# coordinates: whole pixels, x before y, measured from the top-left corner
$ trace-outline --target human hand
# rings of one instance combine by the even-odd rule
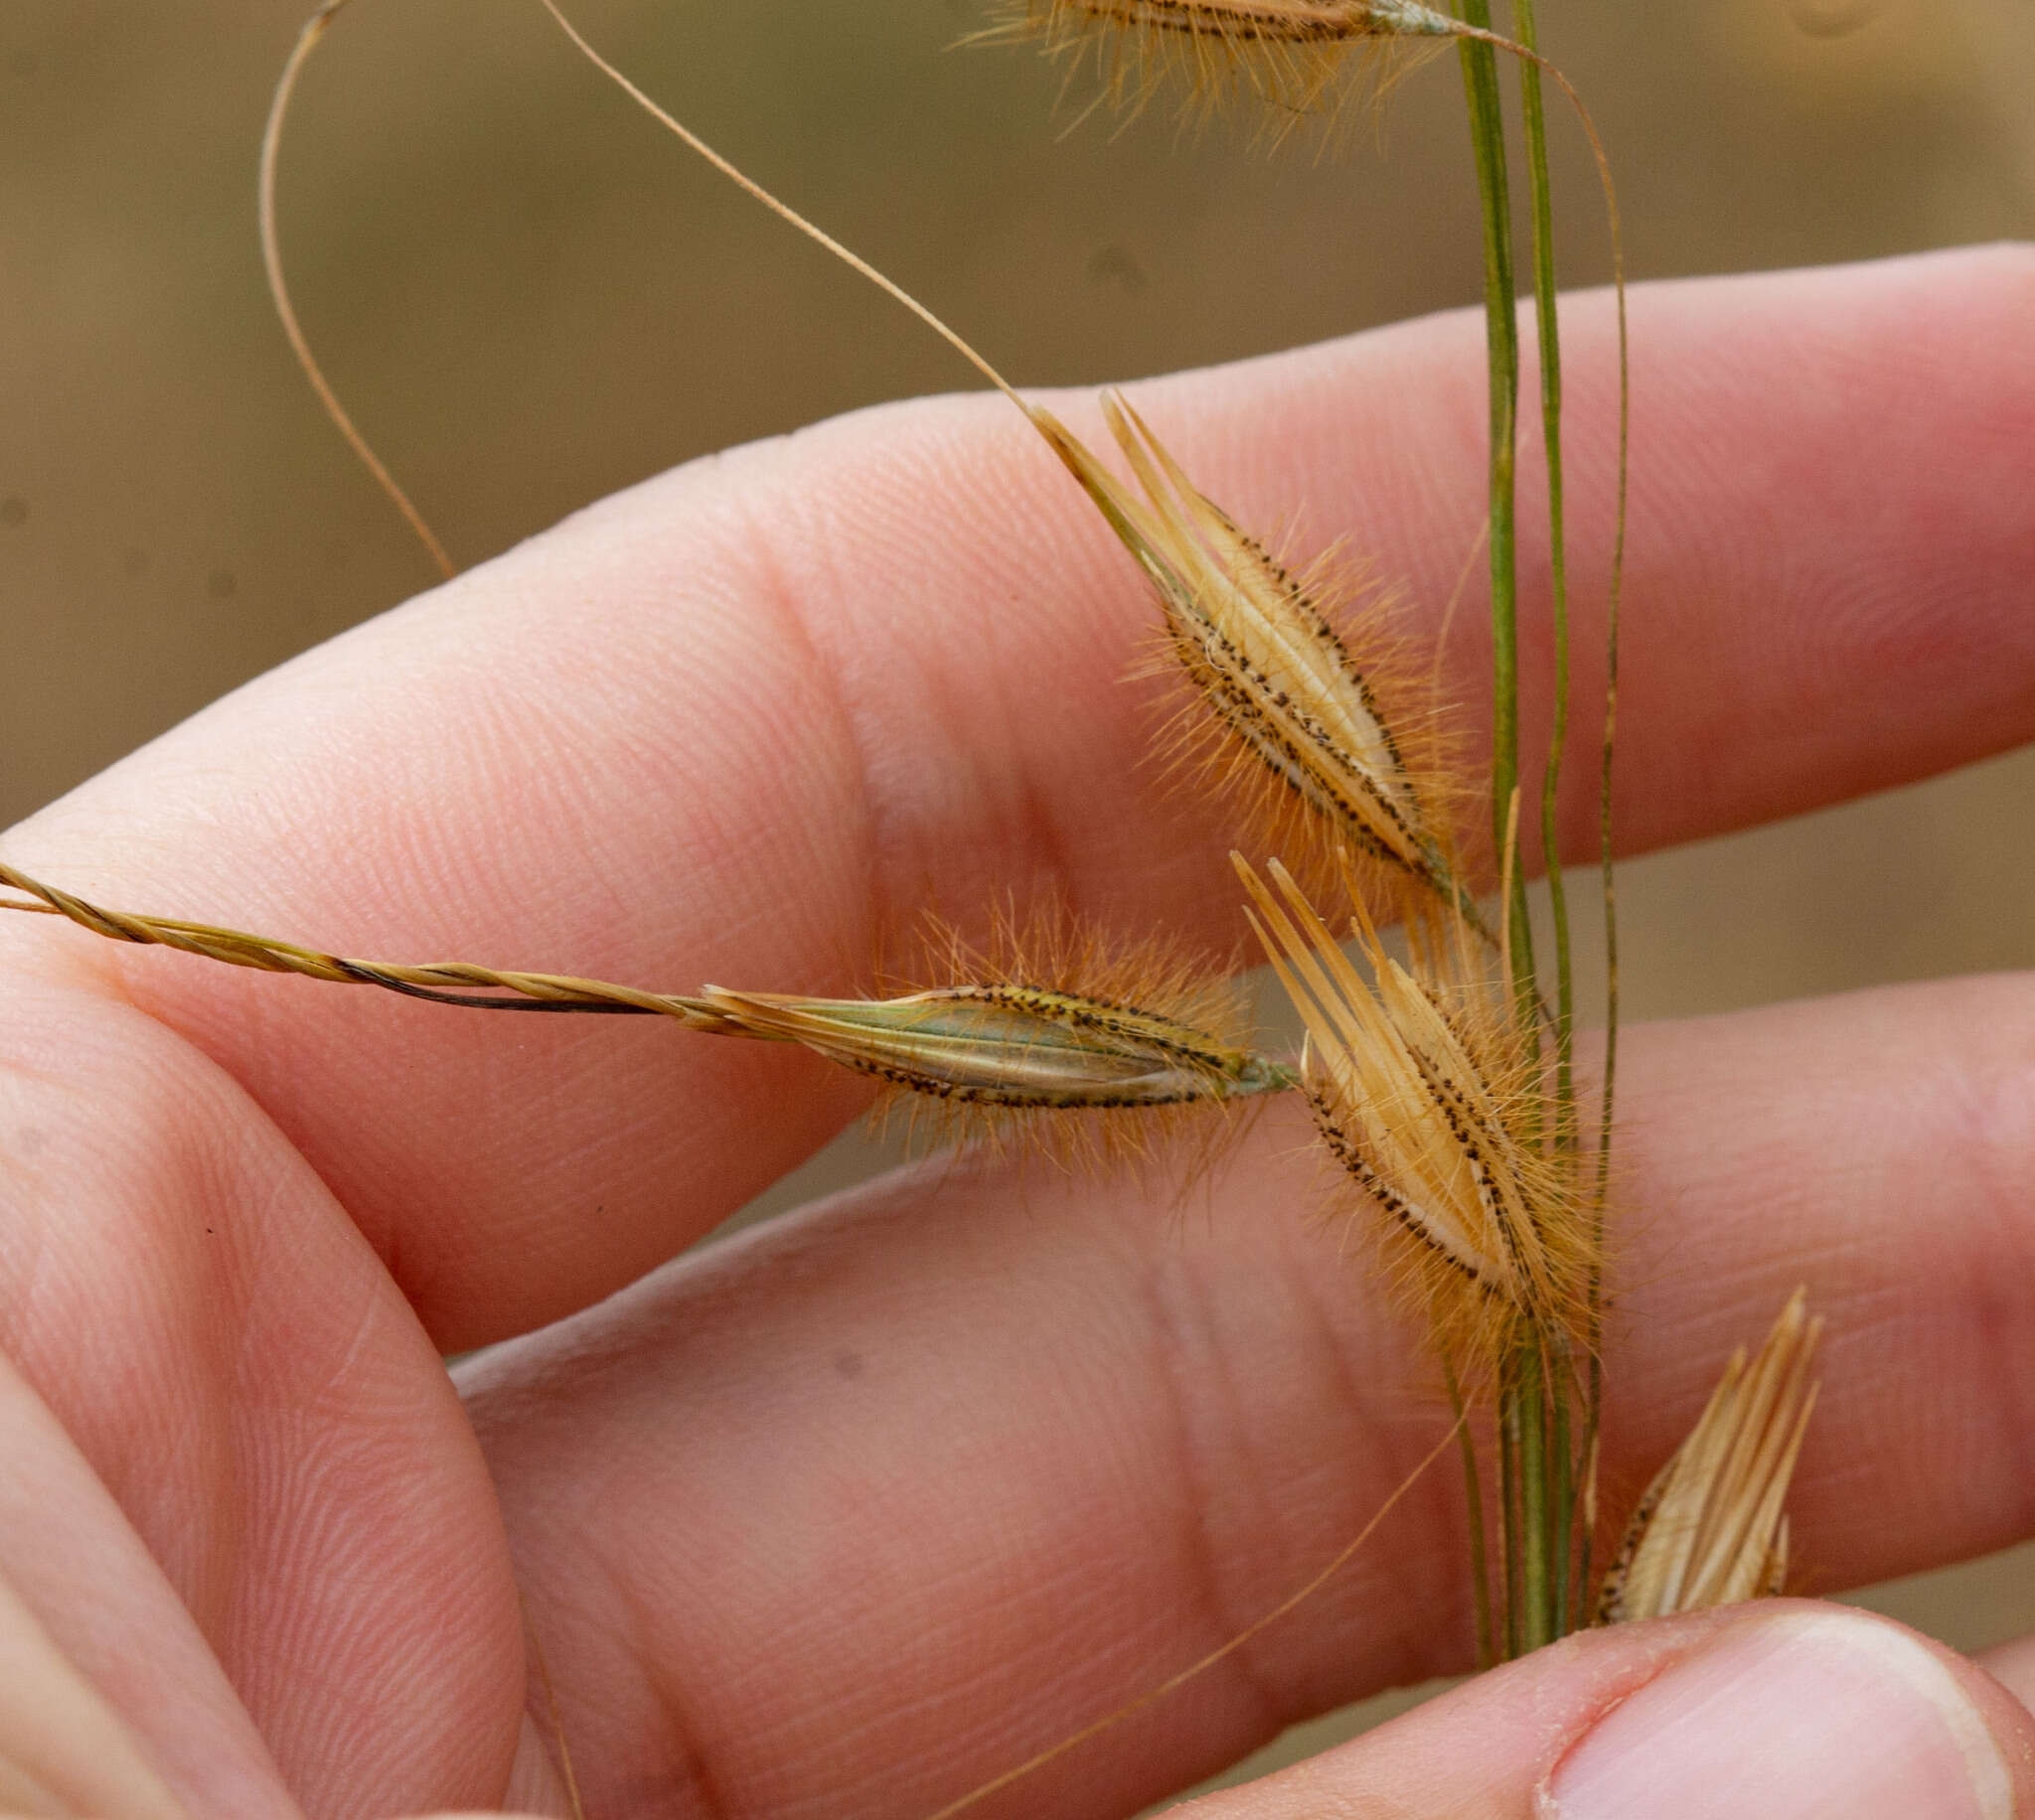
[[[516,1593],[528,1599],[592,1820],[671,1812],[924,1816],[1218,1645],[1329,1560],[1439,1436],[1415,1355],[1339,1235],[1320,1230],[1300,1109],[1275,1106],[1197,1189],[932,1162],[665,1265],[855,1115],[862,1087],[804,1055],[606,1019],[482,1017],[122,949],[23,917],[0,925],[0,1755],[3,1804],[23,1811],[219,1817],[562,1806]],[[409,959],[444,954],[659,986],[841,990],[929,898],[955,912],[1045,890],[1112,927],[1236,937],[1229,827],[1139,762],[1150,724],[1123,679],[1153,618],[1118,548],[1015,411],[982,396],[873,411],[663,476],[236,693],[9,834],[10,860],[102,901]],[[1637,852],[1927,775],[2035,736],[2029,257],[1994,252],[1636,292],[1636,463],[1618,833]],[[1628,1033],[1621,1276],[1604,1479],[1637,1484],[1683,1433],[1725,1354],[1804,1280],[1829,1319],[1822,1400],[1793,1497],[1799,1553],[1833,1587],[1971,1555],[2028,1534],[2035,981],[1942,983]],[[1987,1756],[2029,1801],[2035,1723],[1978,1671],[1877,1619],[1779,1605],[1587,1635],[1484,1679],[1296,1772],[1217,1799],[1220,1814],[1522,1813],[1560,1762],[1637,1764],[1661,1779],[1648,1813],[1990,1813],[1941,1778]],[[1481,327],[1459,316],[1137,389],[1138,402],[1209,495],[1258,526],[1301,501],[1439,617],[1483,513]],[[1468,1666],[1469,1592],[1455,1480],[1433,1470],[1339,1580],[1236,1657],[977,1811],[1124,1813],[1238,1756],[1285,1723],[1382,1686]],[[1580,299],[1569,331],[1571,498],[1602,499],[1611,456],[1604,301]],[[1602,594],[1609,525],[1586,513],[1573,528],[1578,617]],[[1474,695],[1483,635],[1461,615],[1446,660]],[[1569,849],[1587,855],[1596,812],[1580,776]],[[1682,1662],[1716,1704],[1663,1709]]]

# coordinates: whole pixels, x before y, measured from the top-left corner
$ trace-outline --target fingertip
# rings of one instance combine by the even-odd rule
[[[1905,1820],[1916,1815],[2010,1820],[2035,1790],[2035,1720],[1973,1663],[1890,1620],[1840,1605],[1779,1600],[1581,1634],[1474,1681],[1361,1739],[1291,1770],[1194,1805],[1196,1820],[1292,1820],[1394,1811],[1534,1814],[1537,1820],[1596,1820],[1644,1813],[1652,1820]]]
[[[1983,1652],[1975,1658],[1979,1666],[2024,1707],[2035,1710],[2035,1635],[2027,1635]]]

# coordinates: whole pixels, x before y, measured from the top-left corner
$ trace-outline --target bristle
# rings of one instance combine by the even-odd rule
[[[1462,28],[1445,14],[1400,0],[1011,0],[986,40],[1033,39],[1076,67],[1092,53],[1107,98],[1122,111],[1137,112],[1169,81],[1179,84],[1189,108],[1214,108],[1232,96],[1256,98],[1272,110],[1274,134],[1282,134],[1301,115],[1329,112],[1342,99],[1386,78],[1380,61],[1389,54],[1454,36]]]
[[[1784,1504],[1818,1389],[1806,1376],[1823,1322],[1807,1314],[1803,1290],[1797,1289],[1749,1367],[1742,1349],[1733,1355],[1694,1430],[1656,1475],[1642,1499],[1600,1592],[1599,1622],[1628,1621],[1728,1603],[1780,1592],[1789,1558],[1789,1529]]]
[[[1548,1114],[1538,1055],[1512,1022],[1506,1000],[1484,971],[1417,974],[1386,955],[1375,926],[1358,906],[1355,934],[1371,979],[1357,972],[1291,876],[1275,860],[1270,868],[1276,893],[1238,856],[1235,863],[1251,897],[1253,926],[1310,1034],[1305,1087],[1324,1142],[1342,1169],[1388,1216],[1387,1251],[1449,1355],[1487,1361],[1523,1330],[1575,1341],[1583,1333],[1593,1247],[1571,1160],[1547,1149]],[[1464,935],[1452,951],[1429,943],[1429,958],[1470,957],[1474,947]]]
[[[796,1042],[883,1083],[882,1120],[902,1116],[915,1139],[988,1142],[997,1149],[1039,1149],[1065,1165],[1149,1154],[1155,1141],[1154,1116],[1233,1106],[1297,1085],[1297,1071],[1248,1047],[1246,1003],[1232,972],[1163,943],[1120,944],[1072,918],[1050,913],[1020,927],[1009,913],[998,916],[987,951],[969,943],[947,926],[930,924],[929,970],[950,983],[868,999],[822,999],[704,987],[702,998],[744,1033]]]

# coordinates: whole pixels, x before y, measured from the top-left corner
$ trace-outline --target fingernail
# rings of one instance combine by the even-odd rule
[[[1908,1634],[1859,1614],[1827,1608],[1767,1613],[1735,1624],[1613,1709],[1559,1763],[1537,1802],[1542,1820],[2013,1820],[2012,1778],[1985,1723],[1943,1662]]]

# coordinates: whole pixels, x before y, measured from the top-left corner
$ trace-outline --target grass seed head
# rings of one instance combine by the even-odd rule
[[[1455,943],[1419,942],[1411,970],[1392,959],[1359,902],[1354,933],[1370,978],[1359,972],[1284,867],[1272,861],[1270,886],[1238,856],[1254,929],[1309,1033],[1304,1084],[1322,1138],[1338,1165],[1387,1216],[1386,1250],[1448,1356],[1487,1363],[1525,1332],[1580,1342],[1588,1327],[1588,1292],[1597,1249],[1574,1158],[1549,1148],[1553,1111],[1536,1042],[1521,1031],[1486,951],[1461,930]]]
[[[882,999],[829,999],[704,987],[701,996],[747,1033],[797,1041],[847,1066],[933,1098],[1019,1108],[1130,1108],[1246,1097],[1290,1085],[1290,1076],[1263,1056],[1222,1046],[1208,1033],[1130,1006],[1049,988],[975,983]]]
[[[742,1034],[798,1042],[884,1085],[886,1114],[898,1110],[936,1141],[986,1138],[999,1147],[1041,1147],[1063,1163],[1149,1152],[1156,1139],[1152,1115],[1234,1105],[1297,1086],[1297,1071],[1248,1047],[1248,1011],[1231,972],[1161,943],[1115,944],[1065,915],[1038,917],[1022,928],[1009,915],[999,917],[986,951],[934,924],[929,967],[954,982],[877,998],[832,999],[704,987],[702,997]]]
[[[1135,494],[1049,413],[1033,408],[1032,419],[1152,581],[1163,611],[1172,665],[1189,682],[1206,713],[1181,716],[1173,738],[1176,752],[1201,758],[1211,775],[1242,781],[1274,843],[1310,823],[1297,850],[1351,849],[1451,904],[1460,896],[1446,834],[1458,787],[1434,709],[1417,703],[1387,719],[1374,678],[1390,678],[1396,696],[1414,696],[1413,673],[1378,611],[1369,613],[1363,663],[1331,622],[1313,577],[1297,576],[1196,488],[1129,403],[1114,395],[1105,398],[1106,420],[1139,485]]]
[[[1368,80],[1382,86],[1381,59],[1457,35],[1462,27],[1445,13],[1404,0],[1012,0],[1001,23],[982,36],[992,40],[1032,39],[1076,68],[1092,55],[1106,97],[1121,110],[1135,113],[1169,82],[1182,86],[1189,109],[1215,109],[1233,95],[1249,97],[1271,110],[1275,137],[1305,115],[1331,111]]]
[[[1790,1532],[1784,1504],[1818,1389],[1807,1374],[1823,1321],[1806,1313],[1804,1291],[1797,1289],[1750,1365],[1742,1349],[1734,1354],[1693,1432],[1648,1484],[1600,1591],[1599,1622],[1613,1623],[1692,1610],[1778,1593],[1786,1583]]]

